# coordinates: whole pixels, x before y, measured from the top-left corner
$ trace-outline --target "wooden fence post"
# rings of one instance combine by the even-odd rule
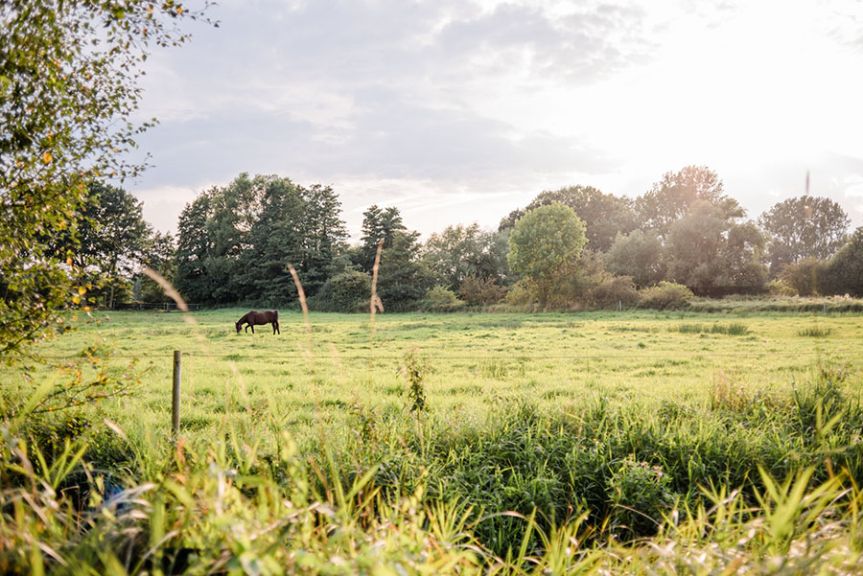
[[[175,439],[179,435],[180,415],[180,392],[181,370],[181,352],[176,350],[173,352],[173,378],[172,401],[172,433]]]

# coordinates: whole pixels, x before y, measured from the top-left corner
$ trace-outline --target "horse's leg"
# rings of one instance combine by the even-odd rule
[[[253,334],[255,334],[254,324],[250,324],[251,328]]]
[[[274,321],[273,324],[273,333],[276,334],[280,334],[279,324],[278,321]]]

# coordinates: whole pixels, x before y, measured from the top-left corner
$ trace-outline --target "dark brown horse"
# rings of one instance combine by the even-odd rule
[[[261,325],[272,324],[273,328],[273,334],[280,334],[277,310],[261,311],[251,311],[242,316],[235,325],[238,334],[245,323],[245,331],[247,331],[250,326],[254,335],[254,327],[256,325]]]

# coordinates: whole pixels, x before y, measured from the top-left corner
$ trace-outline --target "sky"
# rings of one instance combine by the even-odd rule
[[[160,123],[138,140],[152,168],[124,186],[144,202],[144,217],[160,231],[174,231],[183,206],[208,187],[227,184],[240,173],[277,174],[302,185],[329,184],[340,196],[349,230],[357,239],[363,211],[372,204],[398,207],[407,226],[427,236],[449,225],[477,222],[488,229],[542,191],[580,184],[631,197],[645,193],[663,174],[693,164],[711,167],[754,219],[776,202],[803,194],[808,170],[813,194],[839,201],[857,227],[863,220],[863,0],[649,0],[513,1],[485,0],[221,0],[207,12],[220,26],[186,22],[193,39],[182,47],[155,51],[148,61],[139,118],[157,117]]]

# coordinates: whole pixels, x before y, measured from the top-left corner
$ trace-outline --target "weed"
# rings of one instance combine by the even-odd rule
[[[832,329],[828,328],[821,328],[816,326],[800,330],[797,332],[798,336],[805,337],[820,338],[824,338],[828,336],[832,333]]]
[[[404,355],[401,372],[408,386],[408,398],[411,404],[409,409],[418,415],[427,412],[427,402],[424,379],[430,367],[427,360],[421,357],[416,349],[412,349]]]

